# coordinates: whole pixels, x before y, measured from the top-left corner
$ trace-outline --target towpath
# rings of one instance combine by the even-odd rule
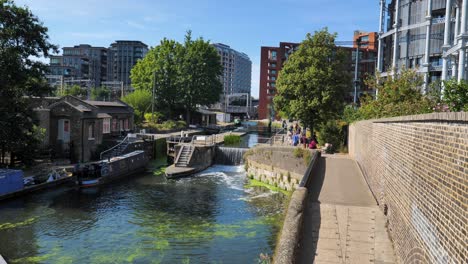
[[[324,155],[321,159],[316,173],[309,189],[308,201],[304,216],[304,221],[301,252],[298,256],[298,263],[356,263],[363,264],[368,263],[379,264],[396,263],[392,244],[387,233],[384,215],[378,207],[355,161],[346,156],[332,156]]]

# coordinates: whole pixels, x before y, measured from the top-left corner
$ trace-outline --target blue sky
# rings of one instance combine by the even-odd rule
[[[378,31],[379,0],[269,0],[233,0],[229,1],[203,0],[194,1],[186,0],[59,0],[16,0],[17,5],[27,5],[49,29],[50,40],[61,47],[82,44],[107,47],[116,39],[140,40],[151,46],[156,46],[163,37],[182,41],[186,31],[190,29],[196,37],[201,36],[212,42],[221,42],[249,55],[252,62],[252,95],[258,98],[260,50],[260,46],[277,46],[280,41],[289,42],[299,42],[304,39],[307,32],[312,32],[327,26],[331,32],[338,32],[338,40],[352,41],[353,30]]]

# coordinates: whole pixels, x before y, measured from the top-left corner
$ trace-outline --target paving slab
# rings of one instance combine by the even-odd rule
[[[385,217],[378,207],[355,162],[347,157],[325,156],[320,160],[318,172],[314,177],[309,190],[308,202],[304,215],[303,235],[301,243],[303,247],[297,257],[297,263],[358,263],[387,264],[396,263],[393,246],[389,238],[385,225],[386,221]]]

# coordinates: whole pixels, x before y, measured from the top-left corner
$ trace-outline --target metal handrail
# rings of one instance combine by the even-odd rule
[[[275,138],[285,131],[285,128],[282,128],[274,134],[267,142],[267,144],[273,145],[275,141]]]
[[[111,151],[118,147],[127,141],[129,141],[129,137],[127,135],[120,143],[116,145],[111,148],[100,153],[100,157],[101,161],[103,158],[102,158],[105,153],[106,155],[106,153]]]

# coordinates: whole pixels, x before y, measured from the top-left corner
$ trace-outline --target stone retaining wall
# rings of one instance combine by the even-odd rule
[[[256,180],[266,183],[273,186],[276,186],[284,190],[292,191],[298,187],[301,180],[303,176],[296,173],[287,171],[273,166],[262,164],[247,158],[248,167],[247,170],[247,174],[252,177]]]
[[[395,245],[395,251],[401,263],[466,263],[468,259],[467,209],[468,189],[468,113],[437,113],[357,122],[349,127],[349,153],[358,163],[380,207],[387,216],[388,228]]]

